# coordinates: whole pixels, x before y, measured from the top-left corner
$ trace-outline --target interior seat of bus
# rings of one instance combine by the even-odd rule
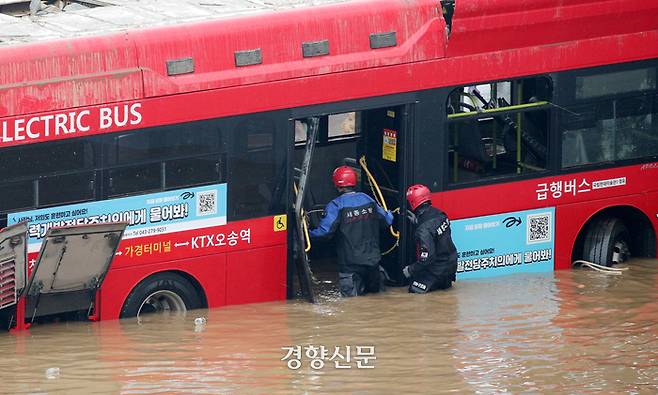
[[[546,78],[538,77],[523,80],[494,82],[476,86],[457,88],[451,92],[447,105],[447,116],[449,123],[450,149],[451,161],[450,178],[452,183],[474,182],[485,178],[539,171],[547,167],[547,155],[549,115],[548,109],[551,92],[550,82]]]

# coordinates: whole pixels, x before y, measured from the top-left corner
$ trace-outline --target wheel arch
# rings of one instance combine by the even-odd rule
[[[155,276],[160,274],[164,274],[168,273],[180,276],[189,282],[194,288],[201,302],[201,308],[207,308],[208,304],[206,294],[204,289],[200,282],[191,274],[182,270],[162,270],[150,272],[138,281],[134,286],[130,288],[128,292],[123,299],[121,306],[122,310],[133,291],[145,282],[151,280]]]
[[[204,289],[200,282],[196,278],[190,274],[184,271],[178,270],[169,270],[169,272],[179,275],[189,281],[194,287],[198,295],[201,302],[201,308],[207,308],[208,306],[207,297]]]
[[[591,225],[599,219],[607,217],[615,217],[621,219],[628,229],[631,237],[631,251],[634,257],[656,257],[656,231],[648,215],[638,208],[630,205],[617,205],[604,208],[592,214],[583,225],[579,231],[575,241],[573,245],[571,259],[573,261],[582,257],[584,252],[583,250],[585,239]]]

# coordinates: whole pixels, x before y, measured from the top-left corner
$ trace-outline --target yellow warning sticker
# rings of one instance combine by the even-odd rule
[[[287,229],[287,216],[285,215],[276,215],[278,216],[274,216],[273,227],[273,229],[275,232],[288,230]]]
[[[383,136],[382,155],[383,159],[394,162],[396,162],[397,137],[397,131],[388,129],[383,129]]]

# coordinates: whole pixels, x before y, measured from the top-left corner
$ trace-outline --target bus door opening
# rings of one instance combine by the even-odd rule
[[[405,150],[408,139],[408,132],[405,127],[406,119],[406,106],[393,106],[364,111],[361,117],[364,132],[357,148],[358,152],[357,156],[362,173],[360,178],[362,191],[372,196],[382,206],[391,211],[395,211],[393,228],[383,233],[380,238],[380,243],[383,255],[380,263],[387,273],[389,285],[401,285],[405,282],[401,270],[407,262],[409,224],[400,220],[401,216],[397,214],[406,210],[405,194],[407,182],[406,175],[409,167],[404,165],[410,157]]]
[[[397,210],[404,201],[405,182],[403,165],[404,159],[404,105],[369,110],[313,115],[318,121],[318,130],[306,181],[303,205],[308,230],[317,227],[322,218],[325,205],[339,195],[332,181],[332,174],[335,168],[345,165],[354,168],[358,178],[357,190],[366,193],[390,211]],[[295,238],[295,251],[307,250],[317,292],[334,292],[337,288],[336,244],[334,239],[310,239],[310,249],[307,244],[309,240],[305,238],[304,245],[300,246],[299,238]],[[388,285],[398,285],[403,283],[401,270],[407,248],[398,239],[407,233],[406,227],[399,224],[396,217],[393,228],[382,230],[380,237],[380,248],[383,255],[380,262],[388,276]],[[295,149],[292,167],[293,185],[299,182],[307,146],[306,141],[311,123],[308,118],[295,119]],[[291,288],[290,281],[296,277],[289,273],[289,289]],[[292,264],[288,266],[299,270],[299,266]]]

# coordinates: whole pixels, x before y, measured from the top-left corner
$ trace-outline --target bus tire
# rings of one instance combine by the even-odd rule
[[[625,261],[629,258],[630,254],[629,248],[631,239],[628,229],[620,219],[615,217],[605,217],[592,222],[590,225],[585,239],[583,251],[583,259],[600,265],[610,266],[614,263],[621,263]]]
[[[154,312],[167,311],[178,313],[184,313],[188,310],[199,308],[203,305],[196,289],[190,281],[183,277],[177,274],[169,272],[164,272],[155,274],[145,279],[134,288],[126,299],[120,314],[120,318],[138,317],[142,314],[146,314]]]

